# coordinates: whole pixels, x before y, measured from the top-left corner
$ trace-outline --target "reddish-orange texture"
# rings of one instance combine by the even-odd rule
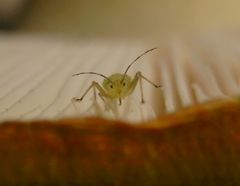
[[[137,125],[131,125],[118,121],[113,121],[97,118],[66,119],[57,121],[7,122],[0,125],[0,185],[83,185],[201,185],[240,184],[240,106],[238,99],[225,101],[218,101],[186,109],[174,114],[168,115],[155,120]]]

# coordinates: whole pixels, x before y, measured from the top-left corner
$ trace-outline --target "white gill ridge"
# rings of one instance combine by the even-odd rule
[[[130,63],[139,55],[145,51],[156,46],[149,46],[137,43],[130,45],[126,42],[108,41],[90,41],[54,39],[40,37],[2,34],[0,38],[0,121],[12,120],[57,119],[65,117],[74,117],[97,116],[130,121],[141,121],[154,118],[159,115],[175,112],[183,108],[199,104],[216,99],[225,99],[240,94],[240,40],[233,37],[221,36],[221,38],[207,36],[184,40],[173,40],[165,50],[161,48],[143,57],[131,67],[128,74],[132,77],[139,71],[155,83],[163,86],[157,89],[143,80],[143,89],[145,104],[140,103],[140,89],[138,85],[132,95],[124,99],[120,107],[117,101],[108,100],[104,101],[97,95],[97,100],[93,100],[93,92],[89,92],[82,102],[71,103],[72,97],[80,97],[90,85],[92,81],[96,81],[101,85],[103,78],[98,76],[87,75],[72,77],[74,73],[93,71],[109,76],[115,73],[122,73]]]

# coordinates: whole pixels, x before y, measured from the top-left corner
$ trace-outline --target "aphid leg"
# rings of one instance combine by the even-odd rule
[[[142,72],[138,72],[137,75],[139,77],[139,81],[141,94],[141,102],[142,104],[145,103],[144,98],[143,92],[142,79],[143,79],[152,85],[156,88],[162,87],[159,85],[157,85],[147,78],[140,73]]]
[[[111,106],[108,101],[104,99],[104,97],[100,94],[102,93],[98,93],[99,96],[104,103],[105,109],[106,110],[111,110]]]
[[[161,85],[157,85],[147,78],[140,73],[142,72],[138,72],[139,74],[140,80],[142,78],[146,81],[151,84],[156,88],[158,88],[163,87]]]
[[[122,103],[122,100],[120,96],[119,101],[119,105],[123,104]]]
[[[100,94],[102,93],[98,93],[99,96],[104,103],[106,111],[107,110],[112,110],[112,108],[111,104],[108,100],[104,100],[106,99]]]
[[[111,109],[112,110],[113,110],[111,104],[107,101],[109,100],[105,100],[105,98],[109,98],[109,96],[105,91],[99,84],[95,82],[95,84],[94,85],[99,92],[98,94],[100,98],[101,98],[104,103],[107,110]]]
[[[144,100],[143,89],[142,82],[142,78],[140,75],[139,80],[140,88],[141,98],[141,102],[142,104],[146,102]]]
[[[140,85],[141,97],[141,103],[144,103],[144,97],[143,93],[142,80],[143,79],[154,86],[154,87],[158,88],[162,86],[160,86],[155,84],[151,81],[141,74],[141,72],[137,72],[132,81],[130,87],[129,94],[131,94],[135,88],[139,80]]]
[[[78,98],[76,97],[72,98],[72,100],[71,101],[76,111],[78,111],[77,107],[75,103],[76,102],[81,102],[85,96],[90,90],[93,86],[94,87],[93,83],[92,83],[85,92],[82,97]]]
[[[75,97],[71,99],[71,101],[73,105],[76,112],[78,112],[78,109],[75,103],[75,102],[79,101],[79,99]]]
[[[93,91],[94,97],[94,101],[98,100],[97,99],[96,89],[94,85],[93,87]]]
[[[91,89],[92,88],[94,87],[94,82],[92,82],[92,83],[84,93],[80,98],[75,98],[75,101],[82,101],[83,99]]]
[[[93,90],[94,100],[96,103],[97,95],[97,91],[99,91],[99,93],[98,94],[101,99],[105,102],[104,98],[102,97],[109,97],[104,90],[98,83],[93,81],[92,83],[87,89],[81,97],[79,98],[76,97],[72,98],[72,102],[74,107],[76,111],[78,111],[77,107],[75,103],[78,102],[82,101],[84,98],[92,88]]]
[[[99,96],[104,103],[105,103],[105,99],[103,97],[99,92],[98,94]]]
[[[134,91],[139,80],[140,78],[141,80],[140,72],[136,73],[132,81],[131,82],[130,86],[129,87],[129,92],[128,93],[129,95],[132,94],[133,90]],[[141,98],[141,103],[143,103],[144,102],[143,95],[142,83],[140,80],[141,83],[140,84]]]
[[[95,86],[97,90],[98,90],[100,95],[103,97],[109,97],[109,96],[105,91],[97,82],[93,82],[93,86]]]
[[[93,81],[92,84],[91,84],[80,98],[73,98],[72,101],[79,102],[77,101],[82,101],[83,99],[92,88],[93,88],[94,98],[95,102],[96,101],[97,93],[96,94],[96,89],[100,92],[99,95],[101,94],[101,96],[99,96],[103,99],[101,100],[105,100],[101,97],[103,96],[108,97],[108,96],[105,92],[103,88],[96,82]]]

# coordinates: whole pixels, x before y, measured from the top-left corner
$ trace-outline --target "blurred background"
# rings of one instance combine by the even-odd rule
[[[30,33],[38,33],[73,36],[88,38],[131,38],[166,39],[178,35],[184,34],[234,29],[238,29],[240,22],[240,1],[236,0],[146,0],[89,0],[4,0],[0,0],[0,29]]]

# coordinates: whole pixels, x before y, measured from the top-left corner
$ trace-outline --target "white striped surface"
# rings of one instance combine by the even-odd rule
[[[129,63],[146,50],[156,46],[145,46],[130,42],[108,41],[89,41],[58,39],[52,39],[47,37],[6,35],[2,34],[0,37],[0,121],[11,120],[58,119],[65,117],[81,117],[94,115],[116,119],[132,121],[140,121],[154,118],[158,115],[174,112],[182,108],[194,105],[218,98],[227,98],[234,95],[239,95],[240,91],[239,82],[240,84],[240,45],[239,40],[235,40],[231,37],[219,39],[212,37],[205,39],[208,37],[196,38],[187,42],[179,40],[172,42],[166,50],[160,49],[148,54],[139,60],[129,71],[129,75],[133,76],[138,71],[157,84],[161,84],[163,88],[158,90],[143,80],[145,104],[140,104],[140,91],[138,86],[130,97],[124,100],[121,106],[114,102],[108,102],[108,109],[99,97],[96,103],[93,99],[93,93],[91,92],[86,96],[82,102],[78,102],[73,105],[71,101],[72,97],[80,97],[93,80],[97,81],[101,84],[103,78],[92,75],[86,75],[73,77],[71,75],[79,72],[90,71],[98,72],[108,76],[114,73],[119,73],[124,72]]]

